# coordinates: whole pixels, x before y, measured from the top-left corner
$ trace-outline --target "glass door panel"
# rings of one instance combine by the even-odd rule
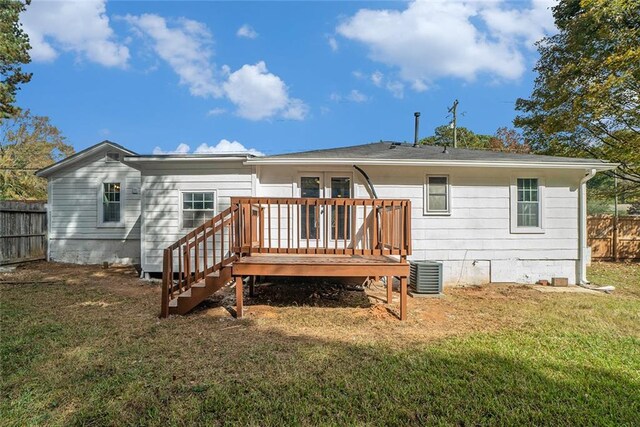
[[[303,240],[311,239],[315,240],[319,238],[320,232],[320,207],[310,206],[309,207],[302,205],[300,208],[300,239]],[[300,178],[300,198],[321,198],[321,178],[318,176],[304,176]]]
[[[331,222],[330,239],[342,240],[351,238],[351,206],[336,206],[332,208],[331,217]],[[351,198],[351,177],[336,177],[338,176],[330,178],[330,190],[331,198],[343,199],[347,199]]]

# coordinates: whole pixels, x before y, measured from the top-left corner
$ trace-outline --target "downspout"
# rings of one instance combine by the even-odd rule
[[[584,177],[580,179],[578,192],[578,224],[579,228],[578,241],[579,246],[578,251],[578,271],[577,284],[582,285],[589,284],[589,281],[587,280],[586,267],[587,262],[586,258],[587,240],[587,214],[586,191],[586,184],[590,179],[594,177],[596,173],[596,169],[591,169],[586,172]]]
[[[372,194],[375,199],[378,199],[378,197],[374,187],[369,177],[366,172],[356,165],[353,165],[353,169],[354,168],[359,172],[360,172],[365,179],[370,189]]]

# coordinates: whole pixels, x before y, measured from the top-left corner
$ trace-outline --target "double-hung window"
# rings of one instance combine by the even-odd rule
[[[182,192],[182,228],[189,229],[197,227],[215,215],[215,192]]]
[[[444,214],[450,214],[450,208],[449,185],[447,176],[435,176],[429,175],[426,177],[425,190],[425,206],[424,213],[433,215]]]
[[[102,201],[102,223],[108,224],[113,223],[121,223],[121,184],[118,182],[103,182]]]
[[[512,181],[511,190],[511,231],[517,233],[544,233],[543,222],[543,194],[544,186],[541,178],[535,178],[522,177],[516,178]]]
[[[539,195],[538,180],[535,178],[517,178],[517,227],[539,227],[540,223],[539,212]]]

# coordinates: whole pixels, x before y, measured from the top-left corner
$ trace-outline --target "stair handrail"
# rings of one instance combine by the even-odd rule
[[[240,217],[238,213],[239,204],[233,204],[228,208],[222,211],[189,232],[163,250],[162,300],[160,317],[167,317],[169,313],[169,302],[175,296],[190,289],[191,285],[205,279],[207,275],[218,271],[235,260],[240,249],[238,245],[241,232],[239,227]],[[174,254],[177,250],[177,272],[174,268],[175,262]],[[209,250],[211,250],[211,260],[209,260]],[[219,263],[215,261],[218,254]]]

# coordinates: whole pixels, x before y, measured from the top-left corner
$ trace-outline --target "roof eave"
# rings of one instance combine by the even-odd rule
[[[44,178],[48,177],[57,171],[65,168],[87,157],[92,155],[106,146],[108,146],[124,153],[127,155],[136,155],[138,154],[118,144],[108,141],[103,141],[74,154],[53,164],[43,168],[35,172],[36,176]]]
[[[350,165],[354,164],[363,165],[415,166],[440,166],[463,167],[496,167],[507,168],[516,167],[539,168],[564,169],[595,169],[599,171],[610,170],[617,168],[619,164],[615,163],[593,162],[553,162],[537,161],[533,162],[529,161],[525,162],[521,161],[490,161],[468,160],[441,160],[435,159],[427,160],[377,159],[363,158],[345,159],[307,158],[303,159],[299,158],[289,158],[285,159],[271,158],[262,158],[260,159],[249,159],[244,163],[248,165],[307,165],[311,164],[316,165]]]

